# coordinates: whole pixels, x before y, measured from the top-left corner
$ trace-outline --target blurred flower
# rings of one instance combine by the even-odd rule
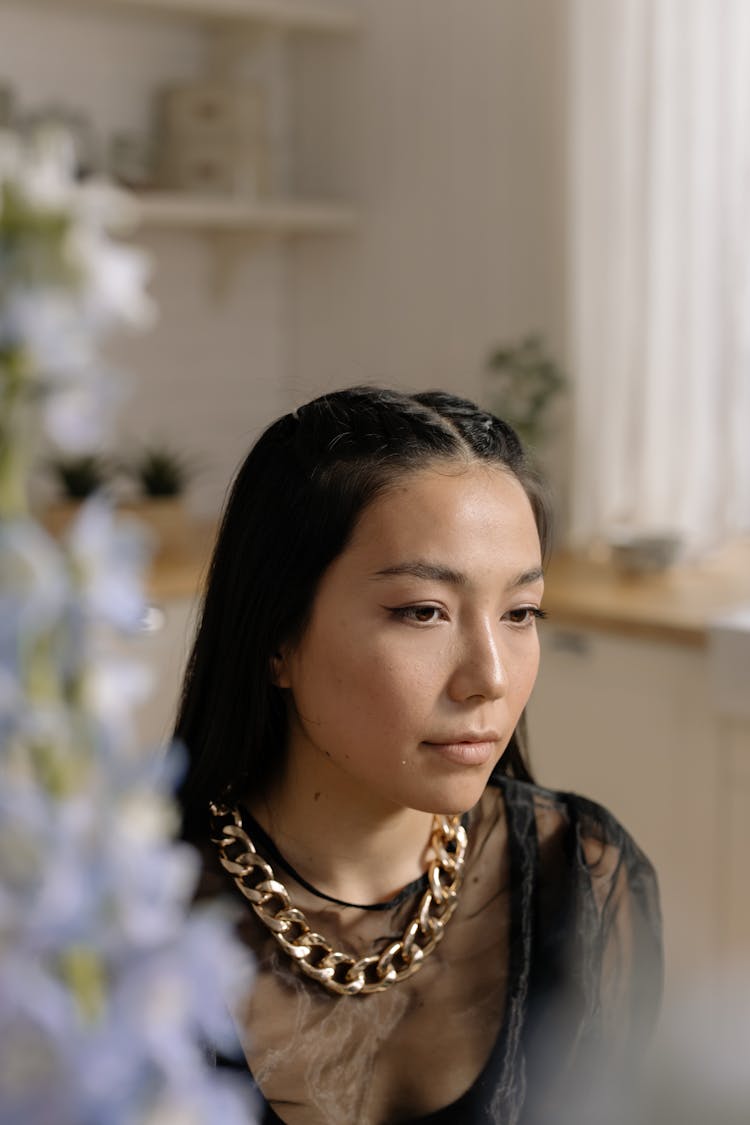
[[[6,182],[17,182],[22,174],[23,170],[23,147],[17,135],[3,128],[0,132],[0,191],[4,186]]]
[[[22,160],[17,166],[13,182],[21,191],[29,206],[39,212],[69,211],[75,197],[76,187],[74,179],[75,163],[75,149],[71,136],[63,130],[52,128],[40,130],[31,144],[22,149]]]
[[[5,519],[0,522],[0,665],[6,669],[15,665],[20,641],[53,627],[63,613],[69,593],[65,564],[53,541],[41,527],[30,519]]]
[[[155,318],[155,308],[145,289],[145,284],[151,271],[151,263],[146,255],[126,245],[107,240],[94,228],[79,228],[71,234],[69,246],[72,261],[86,280],[81,312],[90,323],[108,328],[113,322],[136,328],[149,327]]]
[[[67,294],[50,285],[45,288],[18,287],[8,293],[0,309],[0,342],[6,348],[22,348],[29,369],[36,372],[45,383],[68,377],[73,377],[89,368],[96,358],[95,343],[84,325],[74,303]]]
[[[111,381],[111,373],[94,369],[79,375],[75,381],[70,381],[56,389],[55,393],[47,396],[43,405],[44,422],[48,435],[59,448],[73,454],[80,454],[95,448],[105,440],[112,431],[116,413],[122,401],[122,386]]]
[[[103,645],[92,649],[93,659],[87,668],[83,691],[86,705],[93,719],[105,729],[118,730],[118,743],[124,753],[135,743],[136,733],[135,717],[137,710],[150,695],[154,685],[152,672],[143,663],[112,656]]]
[[[77,573],[82,595],[82,606],[90,617],[110,624],[119,629],[134,632],[140,628],[145,610],[145,602],[141,573],[146,556],[146,544],[143,533],[136,521],[116,519],[111,506],[102,496],[95,496],[84,503],[68,535],[70,557]]]
[[[0,537],[0,1110],[0,1125],[214,1125],[245,1125],[254,1118],[245,1090],[207,1064],[211,1048],[228,1053],[237,1045],[225,997],[247,987],[249,966],[232,935],[229,919],[213,910],[191,911],[200,866],[195,850],[174,840],[179,819],[171,791],[179,769],[178,756],[159,757],[136,746],[134,711],[151,687],[147,670],[114,652],[112,634],[139,632],[145,609],[141,571],[147,545],[137,526],[116,519],[104,494],[85,501],[61,548],[37,526],[26,512],[23,476],[35,430],[28,417],[35,409],[46,437],[65,452],[97,454],[120,398],[120,380],[101,358],[101,345],[113,328],[146,326],[155,315],[145,287],[149,267],[147,257],[110,237],[109,231],[133,221],[128,197],[104,184],[81,185],[73,179],[73,146],[58,134],[43,134],[29,146],[0,133]]]

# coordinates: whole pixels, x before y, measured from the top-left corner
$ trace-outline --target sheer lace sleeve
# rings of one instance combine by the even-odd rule
[[[578,850],[581,871],[579,900],[582,911],[599,925],[582,926],[582,933],[595,936],[598,947],[588,951],[591,962],[598,970],[598,978],[591,981],[592,1001],[600,1011],[602,1031],[613,1050],[626,1055],[640,1052],[648,1042],[658,1013],[662,987],[661,921],[656,877],[653,867],[621,825],[605,810],[579,798],[576,803]]]
[[[613,815],[600,806],[576,795],[555,795],[537,801],[537,822],[540,856],[539,912],[537,922],[537,951],[531,989],[528,1032],[531,1055],[539,1079],[531,1088],[549,1092],[539,1096],[536,1114],[530,1114],[529,1121],[552,1121],[550,1099],[558,1104],[554,1120],[567,1123],[632,1121],[637,1076],[654,1029],[661,999],[663,972],[661,922],[656,874],[648,859]]]

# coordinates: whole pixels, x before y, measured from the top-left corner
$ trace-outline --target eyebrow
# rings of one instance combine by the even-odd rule
[[[405,575],[425,580],[435,581],[456,586],[464,587],[470,584],[468,577],[463,573],[442,565],[422,560],[414,560],[384,568],[374,573],[372,577],[378,579]],[[512,590],[526,586],[543,579],[544,573],[542,566],[537,566],[520,573],[507,583],[506,590]]]

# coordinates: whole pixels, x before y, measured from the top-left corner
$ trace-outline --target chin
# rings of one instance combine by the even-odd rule
[[[489,778],[489,774],[481,779],[466,780],[460,783],[456,781],[450,786],[440,786],[441,792],[431,793],[425,800],[413,805],[421,811],[432,813],[433,815],[460,816],[468,812],[479,802],[485,789]]]

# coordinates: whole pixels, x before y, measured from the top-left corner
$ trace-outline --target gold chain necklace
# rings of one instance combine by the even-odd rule
[[[383,951],[359,959],[334,949],[322,935],[313,931],[302,911],[293,907],[285,886],[276,877],[270,864],[258,854],[244,827],[239,808],[221,803],[210,803],[212,842],[218,847],[221,865],[232,875],[237,886],[281,947],[306,974],[331,992],[340,995],[361,995],[382,991],[414,974],[442,939],[444,930],[456,907],[467,846],[467,836],[459,816],[435,815],[430,844],[434,854],[427,873],[428,886],[413,917],[406,927],[400,940],[389,943]]]

